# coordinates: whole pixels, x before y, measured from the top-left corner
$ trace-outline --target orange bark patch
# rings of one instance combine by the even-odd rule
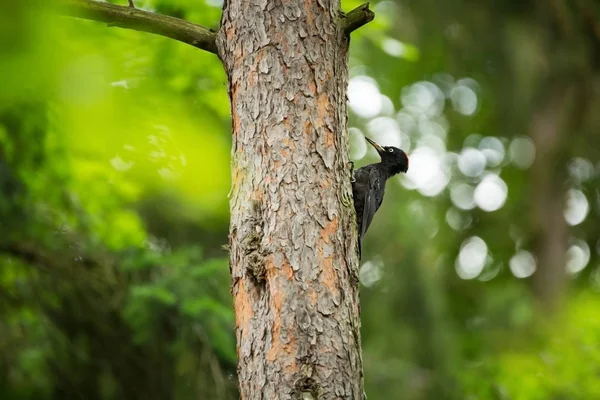
[[[314,81],[310,81],[308,85],[309,92],[314,96],[314,95],[316,92],[316,85]]]
[[[329,222],[321,232],[321,237],[322,239],[325,243],[329,243],[329,237],[337,231],[339,225],[337,216],[334,216],[333,220]]]
[[[332,295],[335,295],[337,292],[338,282],[337,275],[334,268],[333,263],[333,257],[330,256],[324,259],[321,263],[321,267],[322,272],[321,276],[322,282]]]
[[[325,126],[325,120],[328,118],[333,119],[333,115],[329,115],[331,110],[333,113],[334,108],[331,104],[330,100],[326,93],[321,93],[317,98],[317,115],[319,123],[326,129],[321,129],[322,134],[324,137],[326,147],[334,147],[334,134],[330,129]]]
[[[242,339],[246,331],[248,324],[250,320],[253,316],[253,311],[250,297],[243,279],[237,281],[235,294],[234,303],[236,319],[236,328],[240,330],[240,334]]]
[[[255,71],[253,71],[249,73],[249,78],[248,80],[249,86],[253,87],[256,86],[258,79],[258,73]]]
[[[287,137],[282,140],[282,142],[283,144],[286,149],[285,151],[287,152],[285,156],[288,157],[290,153],[289,152],[294,150],[295,148],[295,144],[294,140],[293,140],[288,137]]]
[[[281,332],[281,322],[282,320],[281,315],[284,298],[283,291],[276,285],[271,284],[274,282],[270,281],[271,292],[270,290],[273,316],[272,339],[270,348],[267,354],[267,358],[269,361],[273,361],[277,359],[282,359],[292,355],[295,350],[296,344],[296,338],[292,335],[288,335],[289,343],[283,343],[280,336]]]
[[[290,155],[288,150],[284,148],[284,149],[281,150],[280,154],[282,157],[282,158],[287,160],[288,159]],[[281,165],[281,161],[279,159],[274,162],[274,165],[277,170]]]
[[[319,116],[323,117],[326,116],[330,108],[330,101],[328,96],[326,92],[322,92],[324,93],[319,94],[316,100],[317,104],[317,108],[319,115]]]
[[[307,296],[312,306],[313,304],[313,307],[316,303],[317,299],[317,294],[315,290],[311,287],[309,287],[308,290]]]
[[[312,142],[313,140],[313,133],[314,129],[313,124],[309,121],[311,120],[307,120],[304,127],[304,132],[306,139]]]
[[[233,133],[235,136],[239,132],[241,124],[239,115],[236,110],[237,110],[237,93],[239,84],[237,82],[233,82],[230,87],[231,95],[231,99],[232,121]]]
[[[237,112],[234,111],[232,114],[233,126],[233,131],[234,135],[237,135],[237,133],[240,129],[240,124],[241,126],[240,119],[240,118]]]
[[[228,42],[232,42],[233,39],[235,35],[235,30],[233,27],[229,27],[226,31],[226,35],[227,39]]]
[[[310,0],[306,0],[304,1],[305,5],[306,15],[307,22],[305,26],[310,27],[314,26],[313,25],[313,20],[314,18],[312,12],[312,3],[314,3]]]
[[[253,196],[253,200],[257,201],[261,204],[264,200],[264,189],[263,187],[259,187],[254,193]]]
[[[338,291],[338,278],[333,263],[333,255],[330,255],[326,258],[322,259],[321,264],[321,277],[323,285],[329,290],[332,295],[336,295]],[[327,224],[321,233],[321,238],[323,243],[327,245],[330,241],[330,236],[336,233],[339,226],[337,215],[333,217],[335,218]],[[319,256],[322,257],[322,248],[319,248]]]
[[[290,330],[294,327],[287,326],[288,339],[289,343],[284,343],[281,339],[282,319],[282,315],[285,299],[283,286],[293,277],[293,270],[288,261],[284,259],[281,268],[277,268],[272,262],[272,256],[267,259],[267,270],[268,284],[271,303],[271,311],[273,316],[272,337],[271,345],[267,355],[267,360],[272,361],[277,360],[283,364],[287,372],[297,372],[297,367],[295,357],[297,344],[297,340]],[[288,279],[281,279],[284,277]]]
[[[285,257],[281,266],[281,267],[275,265],[273,261],[273,256],[268,256],[265,261],[265,268],[268,281],[274,285],[277,277],[280,273],[284,276],[289,280],[291,280],[293,276],[293,269]]]
[[[334,147],[335,143],[334,140],[334,136],[332,132],[328,130],[326,130],[324,139],[325,139],[325,143],[326,147],[330,148]]]
[[[284,260],[282,267],[282,274],[290,280],[292,279],[293,275],[293,270],[291,266],[287,260]]]
[[[280,151],[280,156],[281,154],[282,158],[287,159],[289,156],[289,151],[285,148]],[[273,162],[275,171],[281,167],[281,159],[278,159]],[[284,120],[284,124],[286,127],[287,130],[289,123],[289,121]]]

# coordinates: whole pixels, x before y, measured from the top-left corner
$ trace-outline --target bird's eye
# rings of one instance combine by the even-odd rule
[[[395,152],[394,151],[393,147],[392,149],[391,147],[388,151],[391,153]]]

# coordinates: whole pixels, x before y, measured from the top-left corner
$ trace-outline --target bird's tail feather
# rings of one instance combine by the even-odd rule
[[[358,239],[358,254],[359,260],[361,260],[362,250],[362,241],[360,236]]]

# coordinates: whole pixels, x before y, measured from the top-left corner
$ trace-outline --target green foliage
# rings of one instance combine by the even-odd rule
[[[23,2],[0,6],[14,8],[14,28],[1,30],[1,44],[18,29],[28,33],[18,47],[0,46],[3,55],[0,70],[6,83],[0,98],[0,238],[0,398],[31,398],[165,398],[174,392],[177,399],[235,397],[235,386],[226,377],[236,360],[227,261],[220,253],[202,251],[203,236],[215,237],[214,230],[197,227],[227,225],[228,137],[214,133],[227,131],[228,108],[222,68],[214,57],[203,56],[189,46],[135,32],[112,29],[82,21],[58,18]],[[197,2],[179,4],[195,18],[219,13],[215,7],[194,8]],[[168,244],[173,227],[187,227]],[[209,174],[196,173],[210,165],[217,168]],[[154,223],[160,219],[169,225]]]
[[[225,258],[204,260],[198,248],[190,247],[181,251],[164,255],[142,252],[126,258],[122,265],[123,270],[132,272],[132,276],[138,277],[150,275],[154,278],[150,281],[143,279],[138,283],[136,278],[129,286],[129,292],[123,308],[123,315],[135,332],[134,341],[139,342],[151,342],[153,327],[163,313],[177,315],[182,325],[186,325],[199,332],[209,341],[219,356],[231,363],[235,363],[234,340],[231,330],[233,325],[233,310],[227,290],[229,280],[227,262]]]
[[[570,301],[567,313],[546,328],[546,332],[521,331],[514,337],[515,343],[511,343],[498,357],[488,357],[477,365],[470,368],[467,373],[461,375],[468,397],[474,399],[488,399],[492,398],[521,400],[544,399],[591,399],[600,396],[599,388],[594,384],[600,363],[600,353],[597,347],[600,320],[596,314],[600,301],[599,294],[585,291],[579,294]]]

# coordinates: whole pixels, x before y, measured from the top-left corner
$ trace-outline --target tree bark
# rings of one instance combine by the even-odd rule
[[[216,44],[228,75],[233,125],[231,214],[230,231],[230,263],[235,307],[239,381],[242,399],[361,399],[363,395],[362,359],[360,350],[357,241],[348,165],[348,141],[346,132],[347,48],[346,24],[336,0],[278,2],[274,1],[250,2],[242,0],[226,0]]]

